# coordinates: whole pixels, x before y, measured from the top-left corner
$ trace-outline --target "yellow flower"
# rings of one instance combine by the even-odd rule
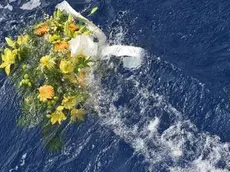
[[[65,74],[70,73],[74,71],[74,64],[70,61],[65,60],[61,60],[60,64],[60,68],[61,72]]]
[[[34,34],[38,36],[42,36],[48,33],[49,31],[49,26],[48,25],[44,23],[44,24],[39,25],[34,31]]]
[[[61,123],[61,122],[67,119],[64,113],[62,112],[63,108],[59,108],[62,106],[59,106],[56,111],[51,114],[47,115],[48,118],[51,118],[51,124],[53,125],[57,123],[57,121],[60,125]]]
[[[83,121],[84,119],[84,117],[86,113],[86,111],[82,109],[78,109],[74,108],[71,110],[71,119],[70,117],[71,121],[76,122],[78,120]]]
[[[17,41],[15,41],[10,38],[6,37],[5,39],[7,43],[8,46],[14,49],[15,49],[19,46],[27,43],[29,39],[29,36],[27,35],[22,35],[18,36],[18,37]]]
[[[15,41],[10,38],[6,37],[5,39],[9,47],[14,48],[16,48],[16,44]]]
[[[64,110],[64,106],[59,106],[55,109],[58,111],[60,111]]]
[[[43,56],[40,60],[40,64],[42,68],[48,68],[50,70],[54,68],[56,63],[55,64],[55,59],[47,55],[48,56]]]
[[[69,97],[64,97],[64,99],[62,101],[62,105],[63,105],[65,109],[71,109],[76,105],[77,101],[76,97],[74,96],[67,96]]]
[[[40,101],[44,101],[42,102],[49,100],[47,99],[52,99],[54,96],[54,88],[50,85],[45,85],[43,86],[38,89],[39,91],[39,97]]]
[[[17,43],[18,45],[22,45],[27,43],[29,39],[29,36],[27,35],[20,35],[22,36],[18,36]]]
[[[10,69],[11,65],[15,64],[16,54],[17,56],[17,50],[13,50],[13,51],[7,48],[4,50],[4,54],[2,56],[2,62],[3,62],[0,66],[0,68],[5,68],[5,71],[8,76],[10,72]]]

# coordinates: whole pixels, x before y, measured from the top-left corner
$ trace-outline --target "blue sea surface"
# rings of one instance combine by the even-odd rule
[[[103,30],[108,37],[109,43],[139,46],[147,50],[141,68],[129,70],[123,67],[120,59],[115,57],[103,62],[104,69],[109,71],[105,77],[95,77],[95,96],[92,104],[95,109],[96,114],[88,114],[87,119],[83,122],[76,125],[68,125],[63,130],[64,148],[59,152],[51,152],[45,148],[45,144],[41,137],[41,131],[40,127],[24,128],[19,128],[16,122],[20,114],[20,97],[17,93],[10,79],[5,76],[4,71],[0,72],[0,172],[149,172],[230,172],[230,103],[228,98],[230,87],[230,1],[224,0],[123,0],[67,0],[73,8],[85,15],[95,6],[99,7],[98,13],[89,18]],[[14,36],[21,32],[24,28],[42,18],[43,11],[52,14],[56,4],[62,0],[0,0],[0,44],[4,46],[4,38],[9,35]]]

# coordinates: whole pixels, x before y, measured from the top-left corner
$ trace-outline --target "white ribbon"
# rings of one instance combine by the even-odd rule
[[[95,56],[97,53],[97,57],[102,58],[113,56],[115,56],[122,57],[123,65],[124,67],[129,68],[137,68],[141,66],[145,52],[143,48],[131,46],[117,45],[113,45],[111,46],[107,44],[107,39],[104,33],[94,24],[86,18],[72,8],[67,1],[64,1],[59,4],[55,7],[57,8],[69,14],[70,14],[77,19],[82,21],[86,23],[89,30],[92,31],[94,37],[98,38],[98,45],[93,45],[92,41],[89,40],[89,38],[83,36],[80,38],[75,38],[70,41],[70,43],[71,53],[75,53],[75,54],[79,53],[79,50],[86,53]],[[90,43],[83,46],[81,42]],[[84,47],[86,50],[81,49]]]

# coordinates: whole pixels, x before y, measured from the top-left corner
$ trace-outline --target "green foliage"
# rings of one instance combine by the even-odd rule
[[[61,151],[62,148],[64,144],[62,140],[61,141],[61,136],[59,135],[55,135],[55,136],[48,141],[47,140],[46,147],[47,149],[54,152],[58,152]]]
[[[43,121],[43,125],[41,133],[41,136],[45,144],[45,147],[49,150],[53,152],[57,152],[61,150],[64,144],[61,138],[61,132],[63,129],[63,128],[56,126],[54,126],[47,124],[47,121]]]
[[[90,63],[92,63],[93,62],[90,57],[83,56],[79,56],[77,59],[77,62],[75,68],[75,72],[76,72],[80,69],[86,68],[90,67]]]
[[[35,93],[31,94],[30,94],[23,100],[22,105],[22,114],[19,118],[17,122],[20,127],[27,127],[36,126],[40,124],[43,120],[44,116],[40,114],[45,113],[43,112],[47,110],[46,109],[47,105],[40,102],[36,97],[37,96]]]

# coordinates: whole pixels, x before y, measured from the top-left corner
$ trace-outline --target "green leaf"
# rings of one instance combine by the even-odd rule
[[[79,31],[80,33],[84,33],[87,29],[86,26],[81,26]]]
[[[57,17],[57,11],[54,11],[53,16],[54,19],[58,18]]]
[[[82,34],[86,35],[90,35],[91,33],[91,31],[89,30],[86,31]]]
[[[70,24],[73,20],[72,14],[71,16],[69,13],[68,17],[68,21]]]
[[[91,11],[89,15],[87,16],[90,16],[97,12],[97,11],[99,8],[98,7],[94,7]]]
[[[67,21],[64,26],[64,31],[66,36],[71,37],[71,33],[69,29],[69,23]]]
[[[56,34],[52,35],[49,35],[49,41],[52,42],[60,40],[60,36]]]
[[[56,15],[57,18],[60,18],[61,16],[61,10],[57,10]]]
[[[55,20],[60,20],[62,18],[63,14],[63,12],[62,11],[58,9],[59,10],[54,11],[53,16]]]

